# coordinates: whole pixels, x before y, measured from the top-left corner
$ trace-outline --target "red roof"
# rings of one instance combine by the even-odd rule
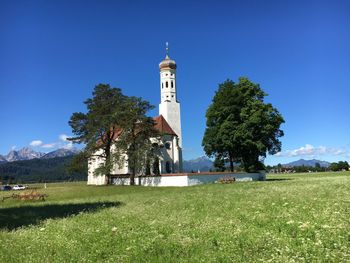
[[[158,116],[153,118],[153,119],[155,123],[155,129],[159,131],[160,133],[177,136],[177,135],[173,130],[168,123],[161,114]],[[113,136],[113,139],[117,139],[121,134],[122,133],[122,129],[115,127],[113,132],[113,128],[111,128],[111,136]],[[100,140],[99,138],[98,143],[100,143],[101,139]]]
[[[161,114],[158,116],[153,118],[155,122],[155,130],[156,128],[159,132],[170,135],[174,135],[177,136],[177,135],[173,130],[168,123]]]

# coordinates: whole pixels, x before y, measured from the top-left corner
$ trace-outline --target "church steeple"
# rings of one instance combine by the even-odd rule
[[[177,67],[176,62],[169,57],[169,46],[167,41],[166,46],[166,54],[165,59],[161,61],[159,65],[160,73],[160,82],[161,98],[161,102],[159,106],[159,114],[163,116],[178,136],[179,140],[179,146],[182,147],[181,123],[180,112],[180,103],[178,102],[177,95],[176,70]]]
[[[176,87],[176,69],[177,67],[176,62],[169,57],[169,50],[168,43],[167,41],[166,48],[166,56],[164,60],[160,62],[159,66],[160,70],[161,88],[161,101],[173,101],[177,102]]]

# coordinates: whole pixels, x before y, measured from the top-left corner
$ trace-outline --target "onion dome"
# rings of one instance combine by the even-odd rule
[[[174,60],[170,59],[169,55],[167,54],[169,53],[168,42],[166,44],[166,56],[164,60],[160,62],[159,66],[160,70],[171,69],[175,70],[177,66],[176,67],[176,62]]]

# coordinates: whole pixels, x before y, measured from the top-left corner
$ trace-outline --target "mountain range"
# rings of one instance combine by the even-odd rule
[[[189,160],[184,160],[183,163],[183,171],[186,172],[191,172],[206,171],[213,170],[213,161],[209,159],[209,158],[205,156],[202,156],[195,159]]]
[[[26,147],[23,148],[17,151],[15,150],[11,150],[8,154],[4,156],[0,155],[0,163],[19,161],[35,159],[46,159],[58,157],[64,157],[73,155],[79,152],[80,151],[75,148],[67,149],[63,148],[47,153],[37,152],[30,148]]]
[[[321,167],[329,167],[330,165],[330,163],[326,161],[322,161],[314,159],[310,160],[301,159],[296,161],[295,161],[285,164],[281,165],[285,167],[303,166],[315,167],[316,163],[319,163]]]

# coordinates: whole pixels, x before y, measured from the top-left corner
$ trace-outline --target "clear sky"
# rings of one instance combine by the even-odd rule
[[[274,105],[285,118],[283,144],[283,150],[278,156],[267,157],[266,164],[284,163],[301,158],[309,159],[314,158],[331,161],[350,159],[350,1],[297,1],[105,1],[26,1],[0,0],[0,154],[5,154],[11,149],[32,145],[33,149],[47,152],[65,145],[64,136],[72,134],[67,122],[73,112],[85,110],[83,101],[90,96],[95,84],[106,83],[121,88],[125,94],[140,96],[154,104],[157,108],[149,115],[157,115],[160,96],[158,63],[165,57],[165,41],[170,43],[170,55],[178,64],[177,76],[178,98],[181,103],[184,153],[184,159],[190,159],[203,155],[201,143],[205,127],[205,113],[219,83],[228,78],[237,81],[239,76],[245,76],[258,83],[269,95],[266,100]]]

